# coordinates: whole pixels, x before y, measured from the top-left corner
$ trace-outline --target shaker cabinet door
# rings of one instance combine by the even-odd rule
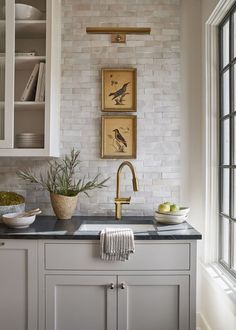
[[[0,239],[0,330],[30,330],[37,329],[37,242],[33,241],[15,240],[5,240]]]
[[[118,281],[118,330],[144,330],[189,330],[189,276],[176,275],[172,276],[168,275],[152,276],[145,276],[119,276]]]
[[[109,276],[73,275],[46,275],[46,330],[115,330],[117,321],[116,320],[116,276]]]

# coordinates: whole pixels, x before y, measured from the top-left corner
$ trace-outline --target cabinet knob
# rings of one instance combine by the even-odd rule
[[[125,289],[125,283],[121,283],[120,287],[121,289]]]
[[[109,288],[113,290],[115,287],[114,283],[111,283],[109,287],[111,287]]]
[[[4,246],[6,244],[4,242],[0,242],[0,246]]]

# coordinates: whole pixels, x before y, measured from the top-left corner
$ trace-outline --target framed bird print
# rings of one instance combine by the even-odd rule
[[[101,154],[101,158],[112,159],[131,159],[136,158],[137,140],[137,117],[132,115],[127,115],[125,116],[102,116],[102,131]]]
[[[102,111],[107,112],[136,112],[136,87],[136,80],[137,70],[133,68],[119,69],[121,68],[106,68],[102,70]]]

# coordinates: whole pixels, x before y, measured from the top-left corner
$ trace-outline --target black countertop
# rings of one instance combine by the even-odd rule
[[[0,239],[60,239],[83,240],[99,240],[99,232],[85,231],[77,231],[82,224],[94,223],[94,224],[106,222],[108,228],[110,224],[127,224],[127,225],[136,223],[149,224],[153,224],[154,222],[156,228],[152,231],[146,231],[135,233],[134,234],[136,240],[196,240],[202,238],[201,234],[192,227],[189,223],[185,222],[181,224],[173,225],[164,225],[156,222],[152,216],[144,216],[124,217],[119,221],[115,220],[114,217],[90,216],[76,216],[69,220],[58,220],[53,216],[38,216],[33,224],[29,227],[25,229],[12,229],[0,222]]]

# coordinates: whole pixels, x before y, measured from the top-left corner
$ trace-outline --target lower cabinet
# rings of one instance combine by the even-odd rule
[[[93,276],[89,275],[46,275],[46,330],[117,330],[185,330],[189,329],[189,276],[150,275],[102,276]]]
[[[118,330],[185,330],[189,329],[189,276],[167,275],[160,275],[154,276],[148,275],[132,276],[119,276],[118,280],[119,284],[118,291]]]
[[[67,275],[47,275],[45,285],[46,283],[46,330],[112,330],[116,329],[117,320],[116,309],[116,276],[97,276],[85,275],[81,276]]]
[[[99,256],[99,241],[65,240],[35,240],[7,239],[0,241],[0,330],[196,330],[196,241],[137,241],[135,254],[127,262],[109,262],[101,260]]]
[[[37,242],[28,240],[0,240],[0,330],[33,330],[37,329],[37,288],[38,284],[37,277]]]

